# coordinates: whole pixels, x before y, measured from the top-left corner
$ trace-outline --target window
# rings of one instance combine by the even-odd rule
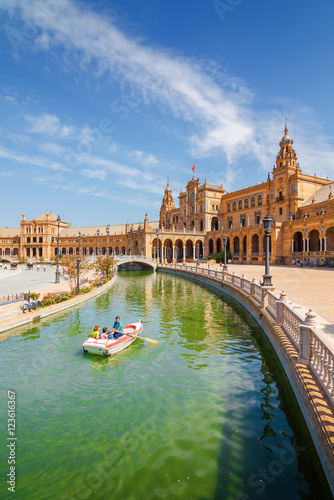
[[[218,205],[216,205],[216,209],[218,212]]]
[[[200,206],[200,213],[202,213],[203,209],[202,203]]]
[[[246,216],[247,215],[243,214],[240,217],[240,225],[241,227],[245,227],[246,225]]]
[[[279,209],[279,215],[282,215],[283,213],[283,209],[281,206]]]
[[[212,211],[214,211],[214,204],[212,204]]]
[[[292,184],[291,187],[291,194],[294,194],[295,190],[294,188],[294,184]]]
[[[262,212],[258,211],[256,213],[255,211],[255,216],[254,220],[255,224],[260,224],[261,222],[261,213]]]
[[[241,210],[242,208],[242,200],[239,200],[238,205],[238,209]]]
[[[37,242],[36,237],[33,237],[33,243],[36,243]]]
[[[274,195],[273,192],[273,188],[271,191],[271,195],[270,196],[272,200]]]
[[[233,211],[237,210],[236,209],[236,203],[234,200],[233,205]]]
[[[231,206],[229,202],[227,205],[227,212],[230,212],[231,210]]]
[[[251,207],[254,207],[255,205],[255,197],[252,197],[251,200]]]
[[[27,243],[30,243],[30,237],[27,237]]]
[[[258,198],[258,206],[261,206],[262,204],[262,195],[259,195]]]
[[[41,237],[39,237],[39,243],[42,243],[43,242],[43,238]]]
[[[233,219],[232,217],[228,217],[228,228],[232,228],[233,226]]]
[[[245,199],[244,208],[247,209],[248,209],[249,205],[249,200],[247,199],[249,198]]]

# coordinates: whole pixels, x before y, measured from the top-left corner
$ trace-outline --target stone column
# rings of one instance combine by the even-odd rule
[[[298,361],[309,366],[312,355],[311,348],[312,350],[312,330],[319,329],[319,325],[317,320],[317,316],[313,310],[309,309],[307,313],[304,322],[300,326],[300,343],[299,350]]]
[[[309,244],[310,240],[311,239],[307,238],[307,250],[305,251],[309,252],[310,251],[309,248]]]
[[[193,260],[196,260],[196,256],[195,252],[196,250],[196,246],[194,242],[193,244]]]
[[[293,254],[294,250],[294,240],[291,240],[291,251]]]
[[[173,241],[172,248],[172,262],[175,263],[175,245]]]
[[[327,251],[327,237],[325,237],[323,238],[324,244],[324,249],[322,250]]]
[[[287,300],[287,295],[283,290],[280,295],[280,297],[278,301],[276,301],[276,324],[278,325],[282,325],[283,321],[283,305]]]
[[[186,260],[186,246],[184,243],[183,248],[183,262],[187,261]]]

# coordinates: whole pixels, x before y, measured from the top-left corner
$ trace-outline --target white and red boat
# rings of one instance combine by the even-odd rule
[[[127,325],[123,328],[125,330],[121,338],[115,339],[101,339],[89,338],[82,343],[83,351],[93,354],[103,356],[108,356],[119,352],[129,346],[137,337],[143,328],[141,321],[135,323]]]

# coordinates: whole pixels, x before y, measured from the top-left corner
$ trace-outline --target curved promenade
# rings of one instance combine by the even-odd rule
[[[279,296],[272,291],[264,288],[254,279],[250,280],[235,274],[223,273],[219,268],[211,269],[201,266],[174,264],[159,264],[158,268],[160,272],[170,273],[205,284],[238,301],[254,318],[267,336],[280,360],[296,396],[324,469],[330,487],[334,496],[334,355],[334,342],[330,335],[324,332],[324,327],[319,324],[316,314],[310,309],[305,316],[300,309],[293,307],[284,293]]]
[[[116,275],[111,280],[97,288],[93,289],[92,291],[82,295],[79,295],[69,300],[30,312],[24,314],[20,313],[11,318],[5,319],[2,322],[0,316],[0,341],[3,337],[1,334],[9,330],[23,326],[27,324],[32,324],[54,314],[62,312],[70,308],[78,305],[103,293],[111,287],[115,283]]]

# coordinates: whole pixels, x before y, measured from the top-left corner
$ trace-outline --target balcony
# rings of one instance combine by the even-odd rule
[[[276,202],[283,201],[284,201],[284,196],[280,196],[276,197]]]

